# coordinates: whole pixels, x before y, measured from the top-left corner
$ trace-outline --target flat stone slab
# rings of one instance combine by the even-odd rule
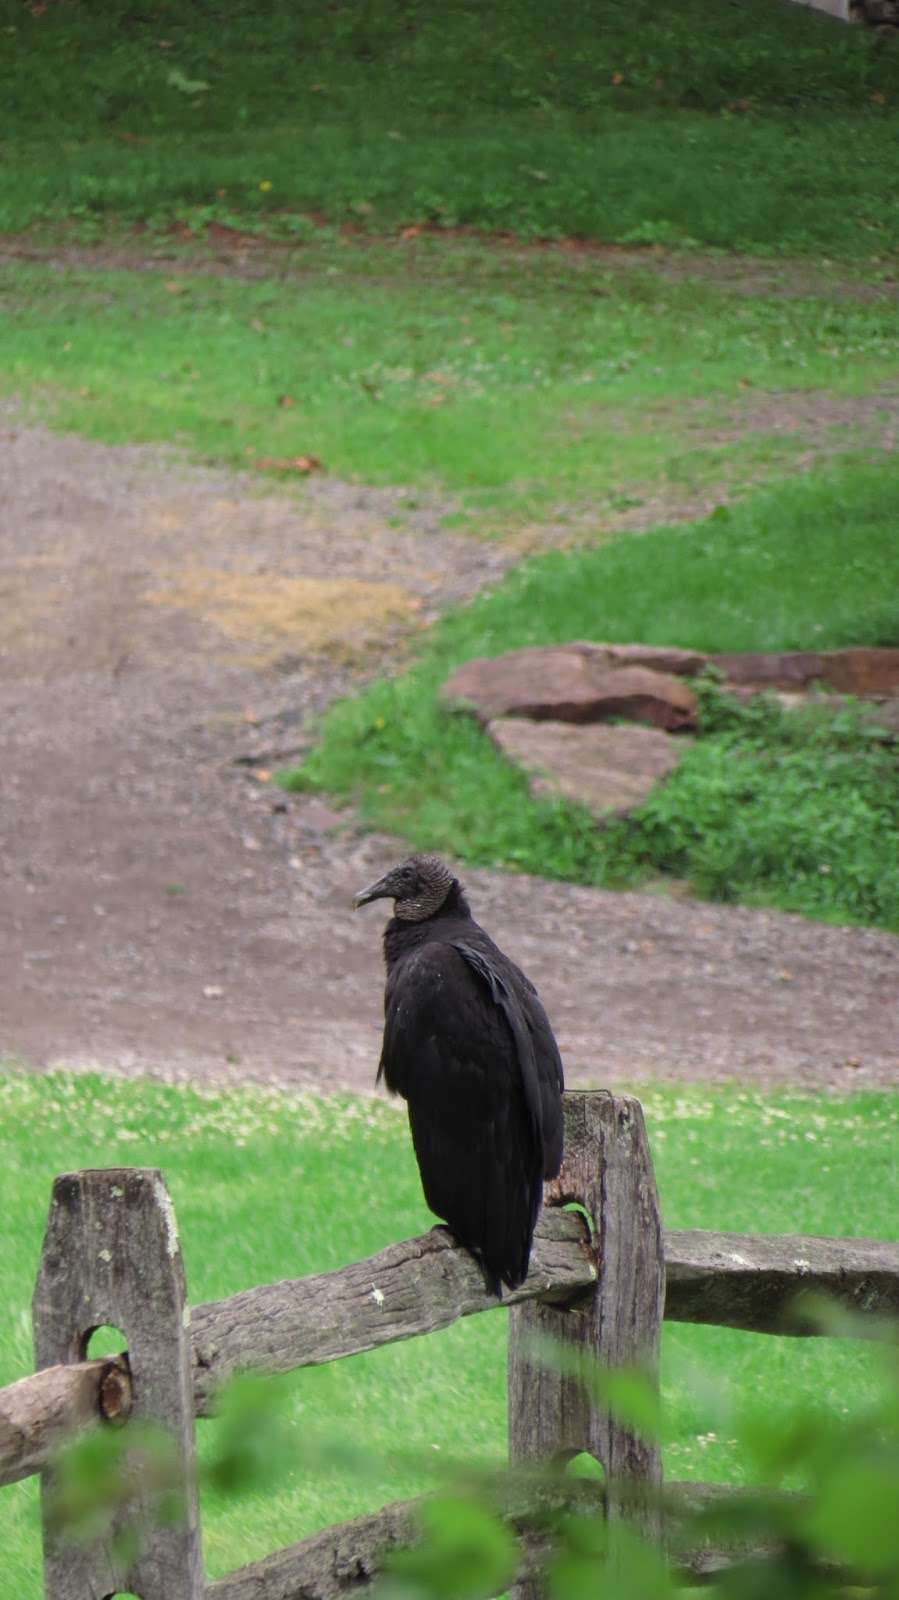
[[[670,730],[696,726],[696,697],[679,676],[638,662],[630,664],[611,651],[617,647],[577,643],[570,646],[526,648],[495,658],[475,658],[462,664],[441,687],[440,698],[446,708],[471,712],[483,722],[512,717],[591,724],[621,718]],[[689,659],[687,653],[665,651],[660,653],[669,664],[673,654]],[[694,657],[697,671],[701,669],[702,658]]]
[[[708,666],[719,669],[724,688],[742,697],[764,692],[805,697],[820,687],[875,702],[899,699],[899,648],[862,647],[820,652],[747,652],[711,655],[669,647],[584,641],[562,645],[521,649],[496,658],[476,658],[463,663],[442,686],[439,697],[447,709],[471,712],[484,724],[496,719],[512,718],[585,724],[624,720],[673,731],[696,727],[697,700],[683,678],[699,676]]]
[[[744,652],[711,656],[706,659],[724,674],[728,684],[758,691],[777,690],[801,692],[820,682],[839,692],[864,698],[899,695],[899,648],[879,647],[858,647],[832,651],[765,653]]]
[[[488,722],[487,732],[501,752],[527,772],[532,793],[539,797],[564,798],[584,805],[600,822],[627,813],[643,803],[654,787],[675,769],[694,740],[684,734],[674,738],[659,729],[636,725],[576,725],[553,721],[531,722],[516,718],[499,718]]]

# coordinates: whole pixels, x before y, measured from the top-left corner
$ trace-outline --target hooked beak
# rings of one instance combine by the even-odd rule
[[[356,894],[353,898],[353,908],[357,909],[379,898],[391,897],[394,891],[390,885],[390,874],[383,877]]]

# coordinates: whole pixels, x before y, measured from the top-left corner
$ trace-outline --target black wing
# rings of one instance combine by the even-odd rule
[[[515,1040],[528,1103],[538,1129],[543,1153],[543,1176],[548,1179],[556,1176],[560,1169],[563,1150],[563,1119],[561,1097],[564,1087],[563,1067],[554,1034],[535,987],[521,969],[498,949],[484,932],[475,925],[483,945],[475,946],[468,941],[456,941],[455,946],[489,986],[493,997],[506,1016]]]
[[[458,1239],[482,1258],[490,1287],[497,1288],[499,1279],[515,1285],[526,1275],[531,1239],[542,1196],[542,1107],[532,1036],[511,985],[484,953],[465,942],[432,941],[399,960],[389,975],[381,1066],[388,1088],[405,1096],[427,1204],[450,1225]]]

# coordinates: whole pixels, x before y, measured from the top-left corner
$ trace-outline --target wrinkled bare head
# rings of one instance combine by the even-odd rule
[[[381,878],[355,896],[354,905],[358,908],[379,898],[392,898],[394,902],[394,914],[398,919],[408,921],[422,921],[435,914],[444,903],[456,879],[450,869],[435,855],[415,855],[393,868]]]

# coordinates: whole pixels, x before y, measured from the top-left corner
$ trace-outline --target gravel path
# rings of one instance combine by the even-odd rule
[[[260,492],[258,480],[190,467],[160,450],[109,447],[17,426],[11,412],[0,429],[0,592],[5,620],[0,649],[0,705],[6,750],[0,781],[0,860],[5,911],[0,926],[0,1050],[34,1065],[87,1065],[184,1077],[215,1075],[368,1089],[374,1074],[380,1030],[379,910],[353,915],[350,895],[403,851],[400,843],[362,832],[318,799],[283,797],[252,775],[304,746],[309,718],[339,693],[397,658],[410,627],[497,578],[509,555],[440,529],[440,504],[410,506],[401,493],[312,480],[284,493]],[[897,983],[899,940],[884,933],[821,926],[794,917],[475,871],[464,873],[479,917],[536,980],[556,1024],[571,1082],[616,1083],[679,1077],[857,1087],[899,1082]]]

